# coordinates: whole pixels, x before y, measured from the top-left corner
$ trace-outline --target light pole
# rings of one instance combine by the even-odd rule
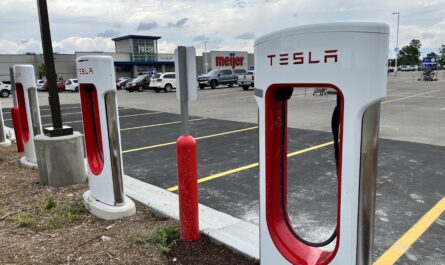
[[[398,54],[399,50],[398,46],[399,30],[399,24],[400,12],[394,12],[391,14],[395,15],[396,13],[397,17],[397,31],[396,44],[395,53],[396,51],[395,62],[395,74],[397,77],[398,67]]]
[[[207,41],[204,41],[205,50],[204,55],[205,64],[204,62],[205,70],[205,74],[209,73],[208,72],[208,67],[207,56],[206,45]]]

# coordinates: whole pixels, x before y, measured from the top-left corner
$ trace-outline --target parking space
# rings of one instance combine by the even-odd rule
[[[408,88],[390,83],[388,95],[382,106],[381,134],[384,139],[380,140],[378,170],[376,208],[375,244],[374,256],[375,260],[383,254],[445,196],[444,174],[445,140],[440,137],[436,125],[444,120],[441,108],[445,108],[445,90],[436,84],[427,84],[419,89],[410,88],[408,78],[402,82]],[[191,133],[198,141],[199,198],[201,203],[258,225],[258,179],[258,136],[255,104],[252,91],[231,88],[199,91],[199,98],[207,103],[191,103]],[[297,116],[290,118],[289,141],[289,201],[291,218],[298,231],[309,240],[321,241],[329,236],[335,226],[336,214],[336,176],[329,116],[320,114],[331,111],[336,95],[312,96],[312,90],[295,92],[293,99],[296,103],[290,111],[297,112],[309,108],[309,114],[303,120]],[[120,92],[120,121],[125,174],[174,192],[177,192],[176,159],[175,142],[179,135],[180,127],[179,105],[171,93],[154,93],[146,92],[141,94]],[[445,231],[445,217],[443,213],[426,230],[402,256],[396,264],[441,264],[445,258],[443,247]],[[78,131],[83,131],[79,103],[62,105],[63,121]],[[48,106],[42,106],[42,124],[51,124]],[[11,126],[9,110],[4,109],[5,124]],[[218,113],[211,110],[225,108]]]

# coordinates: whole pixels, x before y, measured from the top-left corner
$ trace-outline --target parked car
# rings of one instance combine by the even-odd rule
[[[150,87],[150,80],[151,76],[149,75],[141,75],[139,76],[130,82],[129,82],[125,85],[125,89],[130,92],[137,91],[142,92],[146,89],[149,89]]]
[[[240,75],[247,74],[247,71],[244,69],[234,69],[235,74],[239,76]]]
[[[78,79],[68,79],[65,83],[65,89],[66,91],[79,92],[79,88]]]
[[[65,91],[65,82],[63,81],[57,81],[57,88],[59,92],[61,92]],[[42,87],[43,92],[44,91],[48,91],[48,84],[46,80]]]
[[[226,86],[231,87],[235,84],[237,84],[237,76],[234,70],[228,69],[214,69],[207,74],[200,76],[198,76],[198,82],[200,89],[204,89],[204,88],[209,86],[213,89],[217,87],[219,85],[228,85]]]
[[[121,77],[117,80],[116,81],[116,89],[121,89],[125,88],[125,85],[128,84],[126,83],[132,79],[129,77]]]
[[[37,90],[42,90],[42,88],[45,82],[46,81],[42,80],[38,79],[40,80],[36,80],[36,86]]]
[[[176,80],[175,73],[173,72],[167,72],[165,73],[157,74],[156,73],[152,79],[152,84],[151,82],[150,87],[153,87],[155,92],[161,92],[159,91],[163,90],[166,92],[170,92],[174,89],[176,89]]]
[[[250,71],[245,74],[241,75],[238,75],[238,85],[242,87],[244,90],[248,90],[250,86],[253,87],[254,87],[254,71]]]
[[[0,82],[0,97],[5,98],[9,97],[9,96],[11,92],[11,86],[10,84],[6,84],[1,81]]]

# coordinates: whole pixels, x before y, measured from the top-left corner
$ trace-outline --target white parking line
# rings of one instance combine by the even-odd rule
[[[434,93],[442,90],[434,90],[436,91],[431,91],[417,94],[404,97],[395,99],[382,102],[382,104],[384,104],[388,103],[402,100],[410,98],[419,96],[427,94]]]

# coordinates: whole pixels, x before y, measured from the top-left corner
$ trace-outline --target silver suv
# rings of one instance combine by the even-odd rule
[[[237,75],[234,70],[230,69],[215,69],[204,75],[200,76],[198,76],[198,82],[200,89],[204,89],[205,87],[209,87],[213,89],[217,87],[219,85],[226,85],[229,87],[233,87],[234,84],[237,84]]]

